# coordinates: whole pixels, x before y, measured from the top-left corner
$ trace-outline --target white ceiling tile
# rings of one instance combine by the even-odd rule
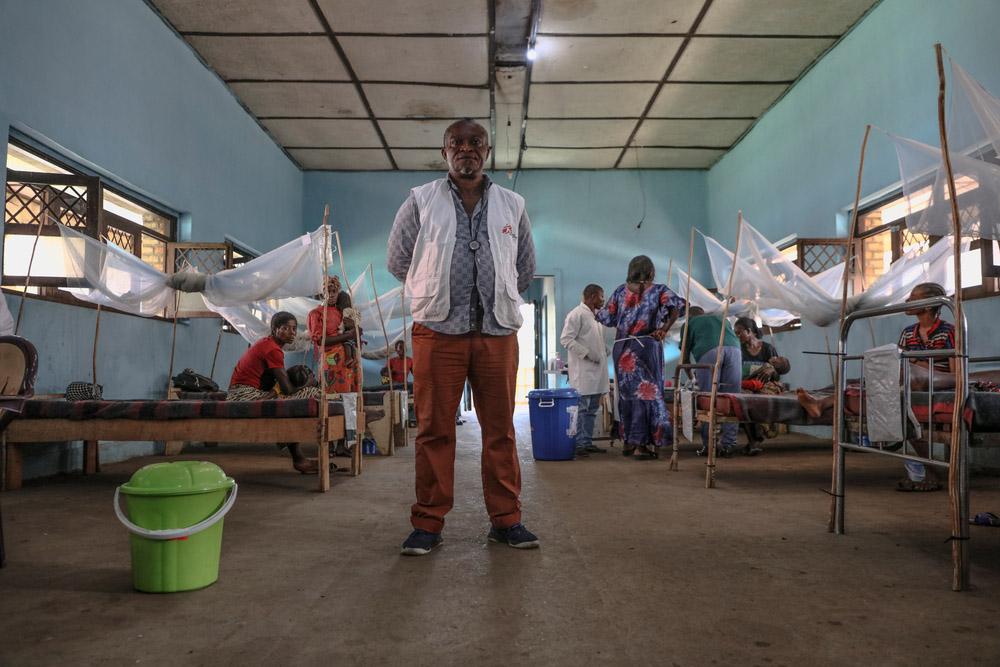
[[[365,117],[366,112],[353,84],[310,83],[292,82],[263,82],[261,83],[233,83],[229,85],[237,96],[258,116],[300,116]]]
[[[650,111],[649,117],[756,117],[769,107],[787,88],[784,84],[741,85],[737,84],[692,84],[667,82],[661,90]]]
[[[448,168],[446,163],[441,156],[439,151],[431,150],[409,149],[403,149],[393,148],[392,152],[399,168],[405,170],[432,170],[447,171]]]
[[[623,120],[543,120],[529,119],[526,130],[526,142],[528,146],[552,147],[601,146],[624,146],[637,121],[631,119]]]
[[[679,61],[671,76],[671,80],[686,81],[774,81],[793,80],[811,63],[833,43],[833,39],[809,38],[713,38],[706,37],[692,39]]]
[[[639,117],[656,88],[656,84],[531,84],[528,118],[615,117]]]
[[[728,147],[754,122],[750,120],[660,120],[647,118],[640,126],[633,143],[639,146],[699,146]]]
[[[353,68],[361,80],[435,82],[485,86],[488,82],[488,40],[484,37],[341,37],[340,41]]]
[[[684,33],[689,30],[705,0],[630,0],[624,1],[594,0],[545,0],[540,23],[540,33]]]
[[[722,150],[672,148],[629,148],[621,163],[619,168],[636,168],[665,169],[670,168],[679,169],[706,169],[716,162],[726,151]]]
[[[153,0],[153,3],[178,31],[221,32],[322,32],[323,28],[307,1],[243,0]]]
[[[682,41],[680,37],[586,37],[540,36],[535,47],[539,55],[532,66],[532,81],[615,81],[660,80]]]
[[[805,0],[714,0],[700,26],[698,33],[709,33],[823,35],[840,35],[851,26],[874,4],[874,0],[845,0],[827,1]]]
[[[416,33],[486,33],[488,29],[488,0],[437,0],[416,4],[411,0],[319,0],[319,4],[335,32]]]
[[[437,118],[488,117],[490,112],[489,99],[489,91],[485,89],[459,88],[412,85],[378,84],[364,84],[365,93],[377,117],[406,118]]]
[[[224,79],[317,79],[350,81],[349,77],[329,39],[324,36],[304,36],[300,37],[280,36],[190,36],[186,39]]]
[[[276,139],[284,146],[313,147],[381,147],[381,142],[370,120],[312,119],[266,119],[262,122]]]
[[[525,68],[498,68],[496,75],[496,92],[495,99],[497,119],[496,136],[494,140],[494,158],[497,169],[513,169],[516,165],[519,151],[522,114],[523,91],[525,76]]]
[[[443,145],[443,133],[454,120],[447,120],[380,120],[379,124],[389,146],[403,148],[429,148],[436,149]],[[490,123],[488,118],[476,119],[488,132]]]
[[[605,169],[614,167],[614,163],[621,151],[616,148],[577,149],[526,148],[521,164],[523,168],[572,169],[576,168],[593,169]]]
[[[303,169],[332,170],[386,170],[393,168],[383,149],[292,149],[288,151]]]

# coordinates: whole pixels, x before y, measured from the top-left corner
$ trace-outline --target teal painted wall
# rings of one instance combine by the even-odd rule
[[[3,145],[10,127],[183,215],[187,240],[220,241],[228,233],[261,250],[273,248],[302,232],[302,175],[218,80],[145,4],[137,0],[42,1],[0,0],[0,141]],[[171,323],[108,313],[103,320],[98,374],[108,397],[158,397],[166,389]],[[61,392],[70,381],[89,379],[94,310],[29,299],[21,331],[41,350],[38,392]],[[218,329],[215,321],[204,320],[178,326],[176,369],[192,366],[208,372]],[[26,462],[27,477],[79,466],[78,447],[30,448]],[[215,378],[225,387],[231,368],[246,345],[239,337],[226,335]],[[107,461],[154,450],[153,444],[103,445],[102,455]],[[6,297],[16,318],[18,299]]]
[[[735,240],[736,211],[742,209],[748,220],[772,240],[791,234],[820,237],[846,235],[845,213],[853,201],[861,141],[866,123],[938,146],[937,103],[938,84],[933,44],[940,41],[954,58],[995,94],[1000,94],[1000,69],[995,68],[1000,52],[994,29],[1000,24],[1000,3],[993,0],[964,0],[955,3],[936,0],[884,0],[771,109],[737,147],[712,168],[707,176],[709,233],[731,248]],[[779,336],[778,349],[793,359],[792,384],[819,386],[830,382],[829,366],[822,357],[803,357],[802,350],[826,350],[825,336],[835,345],[834,333],[806,325],[802,331]],[[900,182],[893,146],[881,134],[873,132],[866,158],[863,193],[872,194]],[[997,322],[997,299],[969,301],[967,312],[973,330],[993,329]],[[877,343],[893,342],[908,319],[902,316],[878,321],[874,328]],[[972,335],[970,341],[972,354],[998,354],[996,343],[985,336]],[[855,349],[871,347],[872,338],[867,325],[861,324],[851,339]]]

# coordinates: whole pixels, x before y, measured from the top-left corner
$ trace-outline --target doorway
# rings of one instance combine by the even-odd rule
[[[548,372],[550,361],[556,358],[558,334],[556,327],[555,298],[555,276],[535,276],[524,296],[525,303],[521,307],[521,313],[524,321],[518,333],[519,357],[516,392],[516,405],[527,405],[527,394],[531,389],[558,386],[558,377]]]

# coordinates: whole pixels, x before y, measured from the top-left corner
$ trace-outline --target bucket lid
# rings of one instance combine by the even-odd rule
[[[211,462],[195,461],[178,461],[147,465],[135,472],[129,481],[120,487],[122,493],[133,495],[183,495],[196,494],[231,488],[234,484],[234,480],[226,475],[219,466]]]
[[[552,389],[536,389],[529,391],[527,395],[529,399],[537,398],[540,399],[565,398],[578,398],[579,394],[575,388],[569,387]]]

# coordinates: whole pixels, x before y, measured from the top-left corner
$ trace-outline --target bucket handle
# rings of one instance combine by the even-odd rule
[[[553,407],[555,403],[554,399],[539,399],[538,406],[540,408],[546,408]]]
[[[120,501],[120,487],[116,488],[113,501],[116,517],[131,533],[148,539],[165,541],[185,539],[214,525],[223,518],[232,508],[236,500],[238,487],[235,481],[226,501],[213,515],[202,521],[186,528],[154,530],[144,528],[133,523],[127,518],[121,508]]]

